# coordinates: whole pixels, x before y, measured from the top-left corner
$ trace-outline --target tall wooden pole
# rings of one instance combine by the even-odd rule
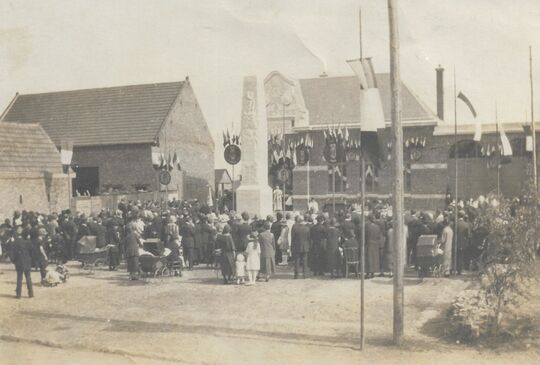
[[[533,176],[533,180],[535,188],[538,188],[537,169],[537,164],[536,141],[536,132],[534,116],[534,98],[533,77],[532,54],[532,46],[529,47],[530,59],[530,83],[531,105],[531,118],[532,140],[532,150]]]
[[[399,46],[398,15],[397,0],[388,0],[390,44],[390,63],[391,97],[392,143],[394,147],[392,152],[393,162],[393,235],[395,258],[395,274],[393,284],[393,338],[395,345],[402,346],[404,330],[404,286],[403,282],[404,276],[404,223],[403,214],[404,210],[403,181],[403,133],[401,119],[401,88],[399,58]]]
[[[458,216],[458,162],[459,154],[457,134],[457,99],[456,72],[454,66],[454,151],[455,173],[455,195],[454,202],[455,200],[454,215],[454,239],[452,260],[453,264],[453,270],[455,274],[457,271],[457,250],[458,234],[457,230]]]
[[[360,348],[363,349],[365,342],[364,328],[365,306],[364,294],[365,276],[365,237],[366,239],[365,230],[365,216],[366,212],[365,205],[365,160],[364,155],[362,152],[362,147],[360,147],[361,169],[361,236],[360,262],[361,280],[361,305],[360,312],[361,316],[360,329]]]
[[[499,128],[498,117],[497,104],[495,104],[495,113],[496,129],[497,151],[497,176],[496,174],[497,180],[497,199],[501,200],[500,197],[500,178],[501,158],[501,154],[502,152],[500,148],[498,148],[500,139]]]
[[[359,151],[361,163],[360,162],[361,190],[361,226],[360,269],[361,273],[360,304],[360,349],[363,350],[365,343],[365,327],[364,323],[365,313],[365,268],[365,216],[366,212],[365,205],[366,200],[365,197],[365,157],[363,152],[362,137],[362,128],[360,128],[360,144]],[[362,30],[362,22],[361,9],[359,9],[359,55],[361,60],[363,57]],[[360,126],[363,121],[360,119]]]

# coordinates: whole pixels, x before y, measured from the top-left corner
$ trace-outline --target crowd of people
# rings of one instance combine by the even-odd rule
[[[144,240],[156,239],[163,243],[172,260],[181,260],[188,270],[198,265],[220,268],[224,283],[243,283],[253,285],[259,280],[269,280],[275,272],[276,265],[294,266],[294,278],[304,278],[310,273],[314,276],[344,277],[346,261],[358,261],[362,236],[362,217],[358,206],[352,205],[332,216],[326,211],[320,211],[312,200],[306,213],[282,212],[264,217],[232,212],[220,213],[196,201],[192,202],[174,200],[169,202],[120,201],[116,210],[87,215],[66,210],[58,214],[41,214],[33,212],[16,212],[0,226],[0,237],[3,251],[15,265],[17,273],[17,297],[21,296],[22,280],[25,276],[29,296],[33,296],[30,272],[32,268],[39,269],[42,281],[45,277],[48,263],[52,261],[63,263],[78,258],[79,242],[84,236],[94,236],[97,249],[108,247],[109,270],[116,270],[124,259],[131,279],[137,280],[139,276],[139,257],[144,247]],[[443,262],[443,273],[449,276],[455,260],[458,275],[465,269],[474,269],[483,249],[488,232],[474,221],[479,209],[488,201],[449,202],[447,209],[434,211],[409,211],[405,212],[406,254],[405,260],[410,267],[416,267],[416,245],[421,235],[436,235]],[[367,279],[378,276],[392,276],[394,257],[392,214],[388,203],[379,200],[367,202],[365,213],[365,273]],[[458,215],[457,227],[454,223],[454,214]],[[453,243],[457,231],[457,248]]]

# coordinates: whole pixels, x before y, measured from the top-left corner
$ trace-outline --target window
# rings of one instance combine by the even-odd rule
[[[510,142],[512,150],[512,156],[516,157],[520,157],[527,156],[528,154],[526,150],[526,138],[524,137],[519,137],[512,139]]]
[[[477,158],[482,156],[481,149],[481,144],[473,140],[461,140],[455,144],[450,147],[449,154],[449,158],[455,158],[456,154],[457,149],[457,158]]]

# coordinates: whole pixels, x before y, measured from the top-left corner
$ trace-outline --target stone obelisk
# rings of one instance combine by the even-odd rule
[[[256,214],[259,218],[263,218],[272,213],[272,191],[268,183],[268,167],[267,126],[266,105],[263,80],[258,81],[256,76],[245,76],[243,83],[243,89],[241,123],[241,131],[240,135],[242,151],[241,170],[242,182],[236,193],[238,212],[247,212],[252,216]]]

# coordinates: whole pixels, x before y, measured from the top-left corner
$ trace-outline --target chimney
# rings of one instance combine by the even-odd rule
[[[439,64],[439,66],[436,70],[436,85],[437,107],[437,115],[440,120],[444,120],[444,76],[443,78],[444,69]]]

